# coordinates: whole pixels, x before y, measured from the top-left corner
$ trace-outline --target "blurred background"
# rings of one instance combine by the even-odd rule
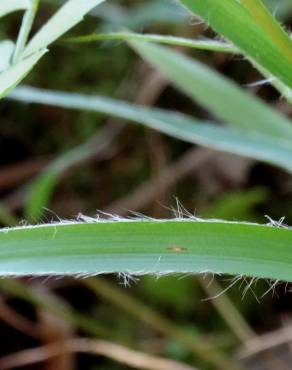
[[[201,276],[142,277],[138,279],[125,275],[84,279],[55,278],[0,280],[0,369],[90,370],[101,369],[156,369],[160,370],[221,369],[292,370],[292,298],[289,285],[241,278]],[[130,217],[135,211],[156,218],[171,218],[180,205],[197,216],[267,223],[266,214],[274,221],[285,217],[285,223],[292,225],[292,177],[282,170],[248,159],[188,144],[143,127],[96,114],[39,105],[28,105],[4,99],[0,104],[0,222],[3,227],[28,222],[48,222],[58,219],[75,219],[79,213],[94,217],[98,211]],[[30,86],[90,94],[98,94],[146,105],[175,110],[208,119],[210,115],[172,87],[161,75],[146,64],[122,42],[102,42],[90,44],[74,44],[57,42],[24,82]],[[158,33],[193,38],[202,36],[215,37],[212,31],[173,0],[110,0],[88,16],[85,21],[72,31],[71,35],[114,31],[124,27],[140,32]],[[246,60],[225,54],[179,48],[183,52],[197,58],[235,81],[287,115],[292,116],[292,110],[270,85],[257,84],[261,77]],[[87,150],[68,165],[59,178],[47,208],[38,220],[23,210],[27,208],[29,184],[54,160],[76,147]],[[281,21],[291,28],[292,0],[265,1]],[[0,38],[16,38],[22,14],[14,14],[1,19]],[[63,1],[43,0],[34,26],[37,30]]]

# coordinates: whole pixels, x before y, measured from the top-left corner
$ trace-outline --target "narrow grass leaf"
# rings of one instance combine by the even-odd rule
[[[10,93],[10,98],[26,102],[36,102],[68,108],[72,108],[112,114],[130,120],[141,123],[175,137],[193,143],[197,143],[218,149],[237,153],[266,161],[281,166],[291,172],[292,149],[286,147],[284,151],[281,142],[277,145],[275,140],[263,137],[254,138],[249,135],[220,127],[204,122],[199,122],[175,113],[147,109],[114,100],[97,97],[93,97],[76,94],[52,91],[48,91],[27,87],[20,87]],[[44,211],[44,207],[48,206],[58,180],[65,170],[92,152],[91,142],[87,142],[67,152],[60,156],[48,166],[40,176],[35,179],[31,185],[25,208],[26,219],[34,221],[39,220]],[[111,136],[107,133],[98,146],[101,151]]]
[[[112,40],[123,41],[128,41],[132,40],[141,41],[146,41],[156,43],[193,48],[203,50],[236,54],[240,54],[239,49],[233,45],[225,42],[209,39],[202,39],[196,40],[180,37],[151,34],[142,34],[130,32],[111,32],[113,33],[96,34],[81,36],[69,39],[70,42],[82,43],[100,41],[108,41]],[[292,103],[292,89],[291,89],[277,78],[273,76],[269,72],[252,60],[250,59],[253,65],[262,73],[266,80],[278,90],[282,97],[286,99],[288,102]]]
[[[37,33],[31,40],[24,51],[24,57],[32,54],[39,50],[47,47],[57,39],[81,21],[86,14],[96,6],[102,3],[105,0],[68,0],[57,12]]]
[[[21,58],[20,58],[23,50],[26,44],[31,31],[32,26],[38,9],[39,4],[39,0],[30,0],[31,4],[30,8],[26,11],[23,17],[22,22],[17,39],[13,56],[12,60],[12,64],[16,64]]]
[[[157,45],[141,42],[129,41],[133,48],[145,59],[156,67],[183,92],[199,102],[217,116],[230,125],[237,126],[250,132],[257,132],[285,139],[292,139],[292,123],[286,118],[269,107],[256,97],[252,96],[245,92],[234,83],[208,67],[197,61],[191,59],[173,50]]]
[[[0,18],[12,12],[29,9],[31,4],[30,1],[31,0],[2,0],[0,6]]]
[[[92,96],[62,92],[37,89],[29,87],[19,87],[11,92],[8,97],[11,99],[29,103],[38,103],[72,109],[78,109],[101,113],[114,116],[145,125],[146,126],[174,137],[188,142],[202,145],[216,149],[233,153],[264,161],[281,167],[291,172],[292,170],[292,145],[287,141],[266,135],[232,128],[224,127],[208,122],[197,120],[188,116],[174,112],[157,109],[152,109],[109,98],[97,96]]]
[[[171,117],[155,115],[156,112],[152,112],[150,117],[143,117],[140,113],[140,118],[136,117],[136,120],[152,128],[157,128],[161,131],[172,136],[189,142],[203,145],[220,150],[227,151],[266,161],[279,166],[292,173],[292,150],[280,146],[276,144],[273,148],[271,139],[248,137],[243,133],[218,127],[212,124],[206,123],[200,123],[173,118],[174,127],[172,127]],[[58,181],[66,169],[78,162],[82,156],[86,155],[86,151],[84,151],[80,148],[76,148],[62,155],[45,170],[42,175],[35,179],[31,185],[25,209],[26,219],[34,222],[40,219],[44,211],[44,208],[48,206]]]
[[[238,53],[238,50],[232,45],[224,42],[208,39],[195,40],[181,37],[170,36],[154,34],[142,34],[130,32],[112,32],[114,33],[95,34],[77,37],[67,40],[71,42],[81,43],[85,42],[106,41],[112,40],[119,41],[128,41],[130,40],[145,41],[164,44],[187,47],[204,50],[232,53]]]
[[[292,44],[291,40],[288,35],[283,29],[280,24],[263,3],[262,0],[241,0],[240,3],[247,9],[249,13],[251,18],[255,19],[257,24],[259,25],[267,36],[271,38],[278,47],[287,58],[292,64]]]
[[[0,73],[9,67],[11,58],[14,50],[14,46],[15,46],[13,42],[9,40],[5,40],[0,42]]]
[[[54,274],[59,275],[111,273],[126,272],[130,274],[140,274],[197,273],[208,272],[250,276],[280,280],[292,281],[292,230],[253,224],[185,220],[169,221],[141,221],[129,220],[95,222],[86,223],[67,222],[69,223],[5,229],[0,231],[0,275],[45,275]]]
[[[218,0],[180,0],[184,5],[194,13],[202,18],[216,31],[231,41],[247,56],[263,67],[289,87],[292,88],[292,43],[289,37],[280,26],[277,22],[268,12],[258,0],[254,1]]]
[[[25,59],[13,66],[12,66],[0,74],[0,98],[2,98],[12,89],[22,81],[33,67],[39,60],[44,54],[47,50],[40,50],[40,51]]]

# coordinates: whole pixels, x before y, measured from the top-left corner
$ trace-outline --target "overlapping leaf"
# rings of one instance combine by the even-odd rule
[[[276,20],[263,5],[260,0],[181,0],[181,2],[196,14],[202,18],[221,35],[232,41],[242,52],[279,79],[288,87],[292,88],[292,42],[288,35],[281,27]]]
[[[31,5],[30,0],[2,0],[0,6],[0,18],[12,12],[20,10],[24,10],[29,9],[30,5]]]
[[[251,96],[229,80],[208,67],[177,52],[160,46],[147,43],[132,42],[130,43],[141,55],[145,59],[161,70],[164,75],[178,87],[192,98],[198,101],[216,115],[228,123],[246,130],[251,134],[255,132],[276,136],[283,139],[292,139],[292,125],[290,121],[266,105],[255,96]]]
[[[44,90],[26,87],[19,87],[10,93],[8,98],[29,103],[41,103],[65,108],[86,110],[111,115],[142,124],[159,131],[185,141],[198,144],[225,151],[240,154],[249,157],[265,161],[279,166],[289,171],[292,171],[292,148],[289,142],[270,136],[257,133],[251,133],[245,130],[228,128],[200,120],[175,112],[156,109],[152,109],[109,98],[103,97]]]
[[[55,274],[60,275],[110,273],[125,272],[133,274],[150,273],[195,273],[210,272],[252,276],[292,281],[292,246],[292,230],[249,224],[187,220],[173,221],[121,221],[92,222],[80,224],[74,222],[10,229],[0,231],[0,275],[44,275]]]
[[[59,9],[55,15],[51,18],[30,41],[27,46],[24,52],[23,56],[25,57],[34,53],[43,48],[45,48],[81,21],[86,14],[92,9],[106,0],[88,0],[84,1],[76,0],[69,0]]]
[[[15,65],[10,67],[6,70],[0,74],[0,98],[2,98],[12,89],[25,77],[44,54],[47,50],[41,50],[31,56],[32,57],[27,58]]]

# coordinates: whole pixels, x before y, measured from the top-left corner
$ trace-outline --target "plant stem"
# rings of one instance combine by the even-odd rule
[[[39,3],[39,0],[31,0],[31,4],[30,8],[26,11],[23,17],[21,27],[18,36],[12,60],[12,64],[16,64],[20,59],[21,54],[27,42],[32,26],[38,7]]]

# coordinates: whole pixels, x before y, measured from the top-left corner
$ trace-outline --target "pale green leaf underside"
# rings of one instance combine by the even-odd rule
[[[205,65],[182,54],[168,48],[144,42],[130,41],[130,43],[137,52],[145,59],[156,67],[172,82],[182,91],[200,103],[221,119],[230,125],[237,126],[251,133],[256,132],[292,140],[292,123],[285,117],[278,113],[260,100],[256,96],[252,96],[240,88],[234,83]]]
[[[14,44],[12,41],[8,40],[5,40],[0,42],[0,72],[1,72],[8,68],[10,63],[11,58],[13,53],[14,48]]]
[[[0,231],[0,275],[80,274],[111,273],[121,272],[136,273],[193,273],[210,272],[252,276],[292,281],[292,230],[249,224],[185,220],[187,221],[134,221],[104,222],[77,224],[44,225],[36,227],[26,227]]]
[[[30,1],[31,0],[2,0],[0,6],[0,18],[12,12],[16,11],[29,9],[31,4]]]
[[[12,66],[0,74],[0,98],[2,98],[12,89],[24,79],[29,72],[38,61],[44,54],[47,50],[42,50],[25,59],[13,66]]]
[[[30,41],[24,51],[23,56],[25,57],[34,53],[39,50],[47,47],[70,29],[80,22],[87,13],[96,6],[102,3],[105,0],[88,0],[84,1],[76,0],[69,0],[60,8],[54,16],[50,18],[48,22],[44,25]]]
[[[292,170],[292,148],[289,142],[265,135],[252,133],[242,130],[223,127],[209,122],[200,121],[188,116],[174,112],[156,109],[147,108],[135,105],[125,102],[103,97],[44,90],[27,87],[19,87],[9,94],[8,98],[29,103],[41,103],[65,108],[85,110],[107,114],[142,124],[146,126],[187,142],[199,144],[216,149],[233,153],[264,161],[281,167],[291,172]]]

